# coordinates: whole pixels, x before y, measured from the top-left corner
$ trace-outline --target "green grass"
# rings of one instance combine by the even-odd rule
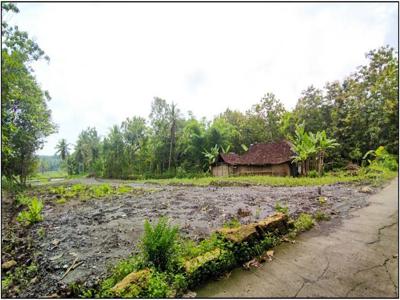
[[[63,178],[66,179],[83,178],[89,175],[85,173],[81,174],[73,175],[68,175],[67,171],[59,170],[57,171],[49,171],[41,173],[37,173],[29,177],[28,181],[34,181],[47,182],[51,179]]]
[[[375,179],[362,173],[356,176],[349,176],[344,171],[336,175],[329,174],[322,177],[311,178],[309,177],[288,177],[266,176],[249,176],[227,177],[213,177],[191,178],[182,178],[162,179],[144,180],[136,181],[142,183],[151,183],[165,185],[192,185],[199,186],[218,185],[222,186],[237,185],[253,185],[276,186],[284,186],[288,187],[295,186],[309,186],[328,185],[337,183],[358,182],[369,182]],[[377,176],[384,180],[392,179],[397,176],[397,172],[389,171],[386,170]]]

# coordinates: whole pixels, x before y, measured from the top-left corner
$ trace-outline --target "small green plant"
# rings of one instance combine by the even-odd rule
[[[62,198],[56,200],[55,202],[58,204],[65,204],[67,200],[66,199],[62,197]]]
[[[323,196],[320,196],[318,199],[319,204],[322,205],[326,204],[327,200],[327,198]]]
[[[261,208],[259,207],[257,207],[255,211],[255,214],[254,215],[256,219],[259,219],[260,217],[261,212]]]
[[[148,282],[148,297],[153,298],[164,298],[174,296],[172,290],[169,286],[166,275],[165,273],[153,272],[152,272]]]
[[[99,197],[97,198],[103,197],[107,195],[111,194],[112,190],[112,187],[108,184],[102,184],[100,185],[91,187],[91,191],[95,197]]]
[[[41,212],[43,208],[43,203],[35,197],[28,206],[28,210],[20,212],[17,217],[17,221],[23,224],[24,225],[30,225],[34,223],[42,221],[43,219]]]
[[[317,221],[321,221],[328,220],[331,218],[323,212],[321,211],[317,211],[314,215],[314,216]]]
[[[223,225],[224,228],[237,228],[241,226],[241,224],[237,218],[234,218],[225,223]]]
[[[311,215],[305,213],[301,213],[299,217],[295,220],[294,225],[297,232],[299,232],[306,231],[310,229],[314,226],[314,222],[312,216],[309,216]]]
[[[38,229],[37,232],[38,236],[41,238],[43,238],[45,236],[46,232],[44,228],[42,227]]]
[[[282,206],[279,201],[277,203],[276,201],[275,207],[275,211],[280,212],[286,214],[288,214],[289,210],[288,206]]]
[[[1,280],[1,286],[3,291],[9,288],[12,282],[12,276],[5,276],[5,278]]]
[[[154,266],[157,270],[162,271],[168,270],[173,268],[176,262],[178,230],[178,226],[171,227],[166,217],[161,217],[155,226],[152,226],[147,219],[144,224],[144,235],[141,241],[141,247],[145,262],[150,266]]]
[[[124,194],[132,191],[132,187],[125,185],[120,185],[122,186],[118,186],[117,191],[118,194]]]
[[[19,205],[23,205],[28,206],[30,204],[31,200],[31,198],[21,193],[16,196],[16,204]]]

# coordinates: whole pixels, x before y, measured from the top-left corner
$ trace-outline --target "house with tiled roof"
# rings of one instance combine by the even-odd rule
[[[246,153],[240,155],[233,153],[219,154],[215,162],[212,166],[212,172],[213,176],[249,175],[262,175],[285,176],[293,176],[297,175],[297,166],[292,163],[292,158],[295,153],[291,150],[291,146],[288,141],[282,140],[284,141],[261,144],[252,144]]]

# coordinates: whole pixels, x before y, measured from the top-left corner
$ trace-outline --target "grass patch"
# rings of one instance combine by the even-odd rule
[[[177,185],[200,186],[218,185],[219,186],[245,186],[254,185],[277,186],[284,186],[288,187],[297,186],[312,186],[327,185],[339,183],[364,183],[380,184],[385,181],[393,178],[397,176],[397,172],[384,169],[374,170],[370,168],[364,168],[357,174],[359,175],[353,176],[347,172],[342,171],[342,172],[329,173],[321,177],[312,178],[310,177],[289,177],[267,176],[249,176],[227,177],[213,177],[191,178],[154,179],[150,181],[142,180],[136,182],[144,183],[166,185]]]
[[[317,211],[314,215],[315,220],[319,221],[318,222],[322,221],[326,221],[330,220],[330,217],[325,213],[321,211]]]
[[[227,222],[223,224],[223,228],[237,228],[241,226],[241,224],[237,218],[234,218],[232,219]]]
[[[44,189],[38,189],[38,193],[41,194],[49,193],[50,195],[54,195],[58,198],[55,202],[59,204],[64,204],[70,199],[77,199],[83,201],[94,198],[103,198],[108,196],[130,194],[141,194],[145,192],[145,190],[141,188],[134,188],[130,186],[124,185],[113,186],[109,184],[90,185],[78,184],[74,184],[76,185],[66,186],[62,185],[53,187],[48,187]]]

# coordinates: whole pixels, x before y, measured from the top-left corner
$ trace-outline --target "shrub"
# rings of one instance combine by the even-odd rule
[[[42,215],[40,214],[43,208],[43,203],[36,198],[33,198],[31,202],[28,206],[28,211],[23,211],[19,213],[16,220],[24,225],[30,225],[34,223],[42,221],[43,219]]]
[[[141,244],[145,262],[150,266],[154,266],[157,270],[164,271],[173,268],[176,262],[177,248],[178,226],[171,227],[165,217],[162,217],[154,227],[146,220],[144,224],[144,236],[142,237]]]
[[[316,170],[312,170],[310,171],[309,171],[307,176],[311,178],[315,178],[320,176],[319,175],[317,171]]]
[[[309,214],[303,213],[295,220],[294,224],[296,231],[300,232],[309,230],[310,229],[314,226],[314,222],[312,217]]]

